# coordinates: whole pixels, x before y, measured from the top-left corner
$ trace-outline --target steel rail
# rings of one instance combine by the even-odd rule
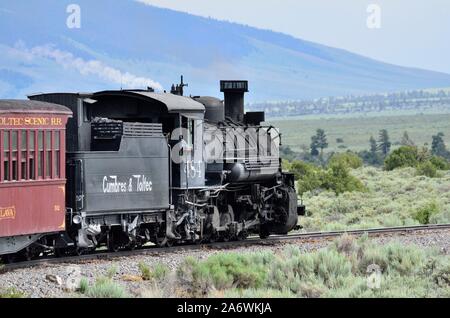
[[[362,235],[366,233],[370,236],[374,236],[386,234],[405,233],[450,229],[450,224],[429,224],[431,225],[408,226],[379,228],[333,231],[296,233],[285,235],[274,235],[264,239],[257,237],[250,237],[244,240],[236,241],[207,243],[203,244],[180,245],[169,247],[162,247],[150,246],[135,250],[114,252],[104,251],[99,251],[94,253],[76,256],[56,257],[47,257],[34,260],[3,265],[2,272],[18,269],[52,264],[75,263],[79,263],[98,260],[111,260],[126,257],[141,255],[158,255],[162,253],[171,253],[183,251],[207,249],[212,249],[219,250],[242,246],[259,245],[273,245],[278,242],[296,240],[322,238],[331,238],[338,237],[344,234],[355,235]]]

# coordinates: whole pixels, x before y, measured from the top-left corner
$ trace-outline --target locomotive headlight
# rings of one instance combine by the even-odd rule
[[[79,215],[75,215],[72,220],[74,224],[78,225],[81,224],[82,220],[82,217]]]

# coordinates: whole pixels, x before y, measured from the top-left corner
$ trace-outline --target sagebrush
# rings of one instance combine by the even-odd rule
[[[266,253],[247,253],[243,254],[231,253],[220,253],[201,261],[188,257],[178,269],[177,276],[185,296],[204,297],[251,297],[255,298],[274,297],[444,297],[450,296],[450,277],[449,273],[450,263],[449,257],[431,249],[425,249],[412,245],[405,245],[394,241],[384,245],[377,245],[366,237],[356,238],[345,235],[328,247],[317,251],[306,253],[295,247],[289,247],[280,254]]]

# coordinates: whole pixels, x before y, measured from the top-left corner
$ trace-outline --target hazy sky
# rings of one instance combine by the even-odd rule
[[[450,0],[281,0],[136,0],[158,6],[210,17],[246,24],[257,27],[283,32],[304,39],[335,47],[341,48],[386,62],[406,66],[410,66],[450,73]],[[367,20],[373,11],[367,12],[369,4],[378,4],[380,9],[380,28],[368,28]]]

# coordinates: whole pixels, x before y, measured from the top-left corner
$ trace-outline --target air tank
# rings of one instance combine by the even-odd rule
[[[249,166],[243,163],[234,163],[232,164],[227,164],[225,169],[229,172],[226,177],[226,182],[251,182],[264,181],[276,178],[279,171],[278,166],[274,165],[265,165]]]

